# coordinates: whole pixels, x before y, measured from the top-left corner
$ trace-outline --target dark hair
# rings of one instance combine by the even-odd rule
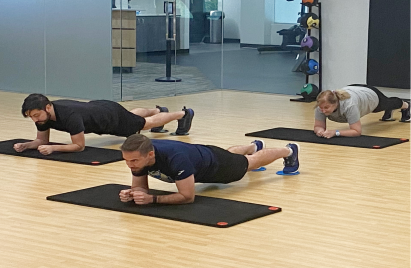
[[[154,148],[150,139],[143,135],[139,134],[133,134],[127,138],[125,142],[121,145],[120,149],[123,151],[130,152],[137,151],[142,155],[147,155],[149,152],[154,150]]]
[[[27,97],[25,99],[22,106],[21,112],[24,117],[28,117],[28,112],[32,110],[38,109],[39,110],[45,110],[45,109],[48,104],[52,104],[47,97],[41,94],[36,93],[32,93],[34,94],[31,94]]]

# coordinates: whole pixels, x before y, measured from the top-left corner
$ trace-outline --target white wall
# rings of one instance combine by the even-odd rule
[[[223,0],[222,7],[223,12],[225,13],[224,26],[224,38],[235,39],[240,39],[240,26],[241,6],[241,2],[238,0]]]
[[[369,10],[369,0],[345,0],[343,1],[322,1],[321,23],[322,35],[322,65],[323,89],[336,89],[352,83],[366,83],[367,71],[368,30]]]
[[[190,13],[190,0],[182,0],[177,2],[177,14],[180,15],[180,49],[189,49],[189,38],[190,22],[190,18],[192,17]]]
[[[265,0],[264,6],[265,10],[264,17],[264,44],[271,44],[271,25],[274,23],[275,19],[275,11],[274,13],[275,0]]]
[[[241,43],[249,44],[253,44],[257,43],[262,44],[264,43],[264,28],[262,27],[264,24],[263,11],[264,13],[264,0],[241,0],[241,5],[240,18],[241,16],[240,31]]]
[[[274,0],[241,0],[241,7],[240,38],[240,42],[247,44],[271,44],[271,25],[274,21]]]
[[[287,21],[297,21],[298,17],[298,13],[301,9],[300,3],[291,2],[287,2],[284,0],[242,0],[240,8],[240,32],[239,34],[241,43],[264,45],[280,45],[283,38],[276,32],[280,30],[290,28],[297,23],[276,23],[275,13],[282,14],[280,10],[287,11]],[[226,2],[231,0],[224,0],[224,8],[226,4]],[[282,18],[283,21],[286,18]]]

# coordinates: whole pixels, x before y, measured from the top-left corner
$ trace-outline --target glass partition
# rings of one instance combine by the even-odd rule
[[[136,18],[135,37],[135,66],[129,69],[124,63],[126,59],[131,59],[131,56],[124,58],[125,51],[124,42],[124,33],[127,29],[120,30],[122,44],[119,49],[123,54],[121,65],[117,69],[113,62],[113,91],[119,100],[148,99],[169,96],[173,96],[211,90],[220,88],[221,52],[221,44],[213,47],[209,47],[210,41],[209,1],[178,0],[174,1],[154,0],[114,0],[113,5],[113,11],[118,10],[124,19],[125,12],[134,13]],[[166,18],[165,2],[174,3],[175,10],[170,10],[168,22]],[[172,50],[166,49],[169,43]],[[113,40],[113,58],[114,54],[114,38]],[[169,77],[171,79],[161,79]]]
[[[1,46],[0,61],[0,90],[30,93],[41,93],[49,95],[90,99],[112,99],[111,76],[111,33],[110,29],[111,11],[109,0],[92,0],[88,1],[74,0],[40,0],[36,1],[2,1],[0,11],[0,42]]]
[[[24,5],[17,5],[11,1],[6,1],[1,3],[0,14],[0,42],[1,46],[0,61],[0,90],[14,91],[28,93],[34,92],[41,93],[45,93],[45,71],[44,30],[44,15],[45,5],[44,1],[29,1]]]
[[[66,0],[62,1],[46,0],[44,12],[44,25],[45,29],[44,36],[45,65],[46,69],[46,93],[51,95],[73,97],[88,99],[112,99],[111,83],[110,56],[110,23],[110,0],[94,0],[90,1],[74,0]]]
[[[270,0],[255,1],[246,0],[114,0],[115,8],[122,12],[122,21],[131,14],[135,14],[135,30],[130,26],[122,29],[120,49],[122,56],[121,68],[114,68],[113,81],[113,88],[119,100],[148,99],[194,93],[212,90],[228,89],[296,95],[305,82],[305,76],[299,70],[299,65],[305,56],[300,50],[299,42],[305,34],[297,22],[302,6],[298,1]],[[166,18],[165,2],[175,3],[175,10],[170,10],[169,19]],[[131,29],[135,31],[135,45],[132,38],[125,39]],[[136,63],[131,68],[125,62]],[[171,51],[167,50],[167,43],[171,44]],[[135,50],[135,62],[133,57],[131,48]],[[164,78],[171,81],[160,82]],[[173,39],[168,43],[167,38]]]
[[[177,10],[181,13],[180,46],[180,52],[177,57],[177,64],[179,75],[182,79],[182,83],[176,87],[176,95],[195,93],[212,90],[220,88],[221,52],[221,43],[214,47],[210,42],[210,24],[209,15],[211,6],[209,0],[200,0],[196,1],[188,0],[177,0]]]
[[[72,0],[59,1],[43,0],[39,1],[27,1],[21,6],[6,1],[0,10],[2,44],[0,82],[0,89],[24,92],[39,92],[70,97],[78,97],[94,99],[100,98],[117,100],[147,99],[223,89],[229,89],[288,94],[296,94],[304,83],[304,75],[298,71],[297,55],[304,57],[299,50],[299,40],[304,33],[299,32],[297,20],[302,6],[296,1],[274,0],[173,0],[176,8],[167,22],[163,0],[94,0],[90,1]],[[180,82],[157,82],[158,78],[167,76],[179,78]],[[171,31],[171,52],[167,60],[167,45],[166,34]]]
[[[280,0],[263,0],[259,1],[245,0],[238,1],[224,0],[222,6],[226,16],[224,20],[223,71],[222,87],[226,89],[232,89],[259,92],[295,95],[305,83],[305,76],[299,70],[300,59],[306,55],[300,51],[300,42],[306,33],[297,23],[301,10],[301,2]]]

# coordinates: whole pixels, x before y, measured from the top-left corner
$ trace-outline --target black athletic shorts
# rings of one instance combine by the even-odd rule
[[[216,157],[218,163],[218,167],[216,171],[212,177],[207,181],[210,183],[224,183],[224,184],[233,182],[242,179],[246,173],[248,168],[248,162],[247,158],[243,155],[237,154],[232,153],[224,149],[211,145],[207,145],[214,153]]]
[[[103,133],[106,134],[114,135],[118,136],[127,137],[139,132],[143,129],[146,122],[145,118],[134,114],[129,111],[117,102],[102,100],[92,101],[105,107],[109,110],[112,117],[110,126],[109,133]]]

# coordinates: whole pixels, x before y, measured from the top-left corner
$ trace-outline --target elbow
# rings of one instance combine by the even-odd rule
[[[195,199],[195,196],[189,196],[191,197],[186,197],[185,202],[185,203],[189,204],[194,203]]]

